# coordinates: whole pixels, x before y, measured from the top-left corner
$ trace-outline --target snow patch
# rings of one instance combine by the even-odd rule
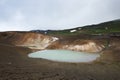
[[[60,39],[56,37],[52,37],[53,41],[53,42],[58,40]]]
[[[47,34],[47,32],[44,32],[44,34]]]
[[[83,28],[78,28],[80,30]]]
[[[69,32],[76,32],[78,30],[72,30]]]

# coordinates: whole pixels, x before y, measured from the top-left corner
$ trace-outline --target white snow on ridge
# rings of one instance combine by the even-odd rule
[[[70,30],[70,32],[76,32],[78,30]]]
[[[80,30],[83,28],[78,28]]]

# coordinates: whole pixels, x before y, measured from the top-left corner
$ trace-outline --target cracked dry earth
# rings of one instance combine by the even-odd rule
[[[46,60],[40,59],[32,59],[27,57],[27,54],[31,52],[31,50],[26,48],[19,47],[15,47],[9,46],[0,45],[0,80],[120,80],[120,63],[108,63],[110,64],[102,63],[94,63],[90,64],[74,63],[62,63],[54,62]]]

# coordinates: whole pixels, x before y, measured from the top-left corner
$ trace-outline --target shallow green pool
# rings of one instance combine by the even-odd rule
[[[54,61],[63,62],[91,62],[95,60],[99,57],[100,57],[100,54],[95,53],[97,54],[93,53],[95,54],[91,53],[80,52],[65,50],[42,50],[44,51],[33,52],[35,53],[30,53],[28,56],[31,58],[40,58]]]

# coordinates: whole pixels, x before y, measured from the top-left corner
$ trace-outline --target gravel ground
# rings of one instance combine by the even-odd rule
[[[112,63],[106,64],[108,63],[91,63],[87,64],[79,63],[66,63],[54,62],[46,60],[40,59],[35,59],[29,58],[28,59],[27,54],[31,52],[31,50],[26,48],[16,47],[0,45],[0,80],[120,80],[120,63],[118,62]]]

